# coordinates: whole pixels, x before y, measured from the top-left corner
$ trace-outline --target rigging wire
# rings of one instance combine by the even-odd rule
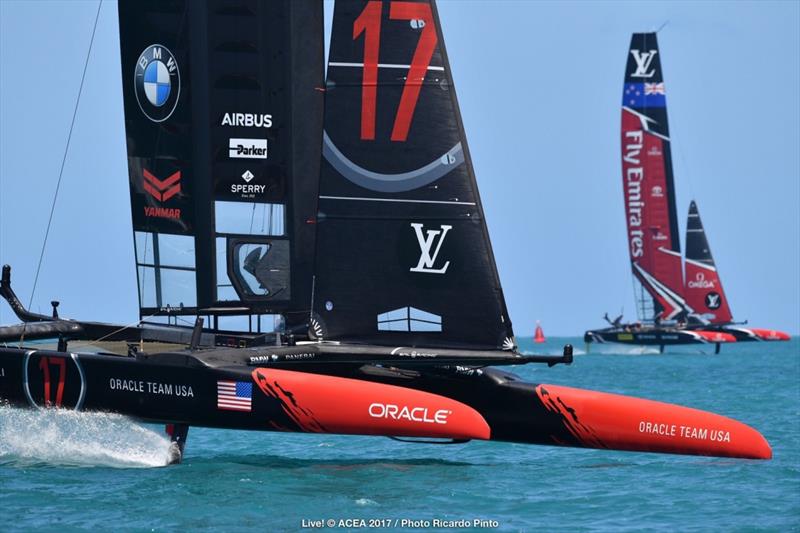
[[[78,92],[62,161],[50,211],[48,222],[38,262],[28,307],[30,310],[33,301],[49,234],[53,218],[58,195],[59,192],[70,144],[81,96],[95,35],[103,0],[100,0],[98,4],[89,45],[87,52]],[[23,326],[19,343],[20,347],[23,345],[27,321]]]
[[[71,139],[75,123],[89,61],[103,0],[100,0],[96,13],[91,37],[82,74],[78,93],[71,122],[65,149],[60,168],[59,174],[50,212],[47,226],[38,263],[28,307],[31,308],[47,243],[62,179]]]

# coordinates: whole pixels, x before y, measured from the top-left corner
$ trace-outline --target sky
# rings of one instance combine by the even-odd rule
[[[625,234],[619,140],[621,91],[630,33],[657,30],[667,96],[682,246],[689,201],[696,199],[735,320],[749,320],[750,325],[800,333],[800,2],[621,2],[442,0],[438,5],[452,71],[507,304],[518,336],[530,336],[538,319],[548,335],[581,335],[584,330],[603,326],[602,313],[636,318]],[[51,299],[60,300],[62,317],[131,324],[138,316],[123,118],[116,4],[107,0],[103,4],[32,309],[49,313]],[[0,1],[0,263],[12,264],[12,285],[26,306],[29,302],[97,6],[97,1]],[[1,302],[0,325],[18,322],[5,302]]]

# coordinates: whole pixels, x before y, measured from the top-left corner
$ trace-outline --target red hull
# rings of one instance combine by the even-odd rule
[[[762,459],[771,459],[772,451],[766,439],[756,430],[742,423],[720,415],[685,407],[654,401],[554,385],[538,385],[535,391],[542,402],[552,411],[560,414],[574,437],[588,447],[620,450]]]

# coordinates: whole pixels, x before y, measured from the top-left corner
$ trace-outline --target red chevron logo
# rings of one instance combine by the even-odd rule
[[[165,202],[177,194],[181,191],[180,181],[181,177],[181,171],[177,171],[165,179],[161,181],[147,169],[143,169],[143,188],[153,197],[161,202]]]

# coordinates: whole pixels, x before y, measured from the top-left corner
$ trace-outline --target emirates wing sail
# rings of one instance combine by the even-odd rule
[[[489,239],[435,5],[432,1],[338,1],[335,5],[326,86],[322,166],[321,170],[312,331],[318,337],[400,345],[463,345],[514,348],[513,335]]]
[[[683,279],[667,116],[665,90],[658,47],[655,33],[635,33],[632,38],[628,55],[622,101],[621,137],[623,182],[629,250],[634,276],[652,299],[652,306],[647,305],[647,297],[640,298],[639,313],[641,319],[669,320],[682,318],[687,310],[683,292]]]
[[[692,315],[704,323],[719,324],[726,324],[732,322],[732,316],[711,251],[696,203],[692,201],[689,208],[686,238],[685,269],[686,279],[685,294],[687,303],[696,312]]]

